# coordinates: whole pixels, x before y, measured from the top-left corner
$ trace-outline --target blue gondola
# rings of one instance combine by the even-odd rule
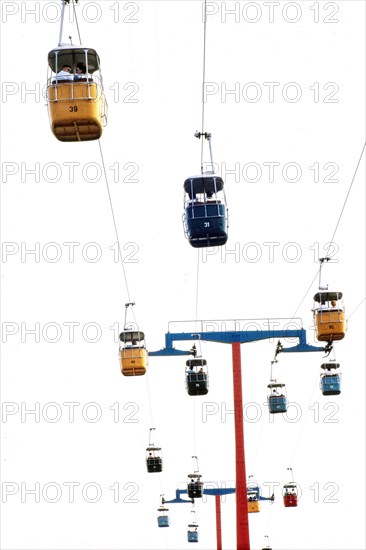
[[[184,189],[186,194],[185,201],[185,209],[184,220],[185,234],[192,246],[196,248],[205,247],[220,246],[226,243],[228,236],[228,222],[225,195],[221,196],[221,192],[223,191],[224,183],[221,177],[212,175],[192,176],[184,181]]]
[[[169,513],[169,509],[163,506],[163,505],[158,508],[158,519],[157,517],[159,527],[169,527],[170,523]]]
[[[199,537],[198,530],[197,531],[198,526],[193,524],[189,524],[188,527],[187,536],[188,542],[195,543],[199,541]]]
[[[194,516],[193,521],[188,525],[187,538],[188,542],[193,543],[197,543],[199,540],[198,525],[196,521],[195,520],[195,511],[193,508],[191,512]]]
[[[271,383],[267,386],[269,390],[268,398],[268,402],[269,412],[273,414],[276,413],[286,413],[288,406],[288,400],[285,394],[285,384],[274,382],[276,381],[271,381]]]
[[[333,363],[325,363],[320,366],[324,371],[320,376],[320,387],[323,395],[339,395],[341,392],[341,376],[340,372],[332,372],[340,367],[340,363],[331,362]]]
[[[209,381],[209,377],[207,369],[207,360],[200,358],[195,359],[190,359],[186,361],[186,369],[185,373],[186,379],[186,386],[188,394],[192,396],[202,395],[206,395],[208,392]]]

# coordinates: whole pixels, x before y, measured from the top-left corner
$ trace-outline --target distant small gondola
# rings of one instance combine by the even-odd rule
[[[155,428],[150,428],[149,439],[149,444],[146,450],[146,461],[147,471],[150,473],[158,473],[162,471],[163,467],[162,452],[161,448],[154,445],[152,434]]]
[[[274,365],[279,362],[275,358],[271,363],[271,377],[270,382],[267,387],[268,391],[267,400],[270,414],[283,413],[287,412],[288,404],[288,400],[286,394],[286,387],[284,383],[278,383],[273,374]],[[277,347],[276,354],[278,353],[278,345]]]
[[[185,378],[187,391],[190,396],[194,396],[205,395],[208,393],[209,381],[209,377],[207,367],[207,360],[200,358],[193,359],[188,359],[186,362]]]
[[[287,507],[297,507],[298,503],[298,488],[297,484],[293,481],[293,473],[292,468],[286,468],[291,471],[292,475],[292,481],[291,481],[287,483],[283,486],[283,498],[284,506]]]
[[[160,527],[169,527],[170,523],[169,509],[167,508],[163,505],[161,505],[158,509],[158,515],[157,519],[159,528]]]
[[[323,395],[339,395],[341,392],[341,374],[338,370],[341,364],[334,362],[330,362],[321,364],[321,368],[323,371],[320,375],[320,387]]]
[[[203,483],[201,480],[202,475],[201,475],[197,473],[193,473],[188,475],[189,480],[187,486],[187,492],[189,497],[194,499],[195,498],[200,498],[202,497],[203,487]]]
[[[297,485],[293,483],[288,483],[283,486],[283,496],[284,506],[287,507],[296,507],[298,504],[298,500]]]
[[[259,499],[258,494],[256,491],[248,489],[247,493],[247,494],[248,513],[256,513],[260,512],[260,503]]]
[[[203,488],[203,482],[201,481],[202,475],[199,473],[197,456],[193,456],[192,458],[196,459],[197,466],[194,471],[194,473],[188,475],[187,491],[189,498],[193,499],[198,498],[202,498]]]
[[[195,520],[195,511],[194,508],[191,512],[193,515],[193,520],[192,522],[188,524],[187,537],[188,542],[191,543],[198,543],[199,541],[199,536],[198,527],[199,527],[196,521]]]
[[[278,413],[283,413],[287,412],[288,404],[288,400],[285,393],[285,384],[279,383],[275,381],[271,381],[271,382],[267,387],[269,391],[267,399],[268,401],[269,412],[273,414]]]
[[[263,550],[272,550],[272,549],[269,542],[269,538],[266,534],[265,538],[267,538],[267,544],[266,546],[261,549]]]
[[[319,341],[324,341],[331,342],[340,340],[344,338],[346,330],[345,314],[342,302],[342,292],[336,292],[322,291],[316,293],[314,296],[314,304],[313,311],[316,336]]]
[[[119,353],[120,357],[121,371],[124,376],[137,376],[144,375],[146,372],[148,364],[148,353],[145,346],[145,337],[143,331],[131,331],[125,330],[120,335],[120,340],[121,344]]]

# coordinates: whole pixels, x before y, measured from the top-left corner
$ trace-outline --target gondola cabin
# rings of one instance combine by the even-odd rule
[[[285,394],[285,384],[279,383],[274,381],[267,385],[268,391],[268,395],[267,400],[268,402],[269,412],[273,414],[278,413],[286,413],[288,406],[288,400]]]
[[[206,395],[208,393],[209,381],[207,366],[207,361],[204,359],[194,358],[196,359],[190,359],[186,361],[186,369],[185,373],[186,381],[186,385],[187,391],[190,396]]]
[[[161,505],[158,509],[158,515],[157,519],[159,528],[160,527],[169,527],[170,524],[169,509]]]
[[[338,370],[341,364],[333,362],[331,363],[323,363],[320,368],[324,370],[320,375],[320,387],[323,395],[339,395],[341,392],[341,373],[336,371]]]
[[[157,473],[162,472],[163,466],[163,462],[161,454],[161,448],[157,447],[148,447],[146,450],[146,461],[147,471],[150,473]]]
[[[283,486],[283,496],[284,506],[287,507],[296,507],[298,504],[298,492],[297,485],[293,483],[288,483]]]
[[[247,493],[248,513],[255,513],[260,512],[260,503],[259,499],[258,494],[256,491],[248,490]]]
[[[197,473],[193,473],[195,474],[191,474],[187,477],[189,478],[187,486],[187,491],[189,498],[202,498],[203,490],[203,483],[201,480],[201,475]]]
[[[340,340],[344,338],[346,330],[345,314],[342,302],[342,292],[333,292],[323,291],[315,294],[314,299],[314,306],[313,311],[316,336],[319,341],[325,341],[330,342]]]
[[[121,343],[119,352],[121,371],[124,376],[138,376],[145,375],[148,364],[148,353],[145,347],[144,338],[144,333],[140,331],[123,331],[120,335],[120,339]]]
[[[228,220],[225,196],[223,191],[224,183],[221,177],[212,175],[204,175],[200,176],[194,176],[185,180],[184,184],[185,196],[185,212],[183,217],[185,234],[192,246],[196,248],[205,247],[221,246],[226,243],[228,236]]]
[[[60,141],[65,142],[86,141],[99,139],[107,120],[107,107],[103,87],[99,57],[94,49],[78,46],[67,45],[56,48],[50,51],[48,55],[47,100],[50,123],[53,134]]]
[[[192,523],[188,525],[187,538],[188,542],[193,543],[197,543],[199,540],[198,524],[195,522]]]

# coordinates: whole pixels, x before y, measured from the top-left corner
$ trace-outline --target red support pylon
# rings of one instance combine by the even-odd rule
[[[217,550],[222,550],[222,540],[221,519],[221,496],[219,495],[215,495],[216,515],[216,526],[217,546]]]
[[[234,406],[235,435],[236,453],[236,503],[237,545],[237,550],[250,550],[249,526],[248,515],[246,476],[245,462],[244,441],[243,401],[242,396],[241,354],[240,347],[240,343],[234,342],[232,346],[233,374]]]

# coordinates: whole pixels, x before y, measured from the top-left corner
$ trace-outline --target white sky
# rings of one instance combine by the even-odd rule
[[[150,351],[162,348],[169,321],[184,321],[196,318],[197,259],[199,255],[198,319],[289,318],[295,313],[318,269],[317,258],[324,255],[340,215],[364,143],[365,2],[209,2],[206,81],[214,84],[206,105],[206,130],[213,133],[213,154],[224,179],[230,218],[229,239],[225,248],[196,252],[183,237],[183,179],[200,171],[200,144],[193,136],[201,122],[202,34],[201,1],[79,2],[78,15],[83,43],[99,52],[109,109],[109,120],[101,141],[119,234],[126,258],[125,269],[136,315]],[[176,487],[183,488],[197,454],[203,481],[234,484],[235,471],[231,347],[206,342],[201,346],[210,371],[210,394],[197,399],[187,396],[184,384],[184,358],[150,358],[148,376],[132,379],[120,375],[116,326],[122,328],[127,292],[120,265],[113,261],[114,230],[97,142],[67,144],[56,141],[50,130],[45,102],[39,91],[45,86],[48,52],[58,44],[57,2],[1,2],[2,40],[2,359],[2,548],[7,549],[186,549],[191,505],[170,505],[171,528],[158,530],[156,516],[161,492],[173,499]],[[345,339],[334,347],[344,377],[341,396],[322,397],[318,384],[322,354],[280,354],[276,374],[286,385],[292,407],[287,417],[269,418],[265,404],[275,341],[241,346],[242,357],[247,475],[253,475],[269,497],[269,483],[276,483],[274,505],[264,502],[260,514],[250,514],[251,549],[263,548],[266,534],[276,550],[364,550],[365,318],[365,206],[363,157],[335,236],[335,262],[324,267],[324,282],[343,292],[350,325]],[[216,548],[213,497],[196,503],[201,549]],[[150,426],[156,426],[155,442],[163,448],[164,469],[161,475],[147,475],[144,461]],[[223,547],[232,550],[236,545],[235,498],[230,495],[222,505]],[[280,487],[289,480],[289,466],[303,492],[297,509],[284,509]],[[315,344],[311,311],[316,279],[297,312],[307,330],[309,343]],[[39,422],[22,411],[36,407],[40,410]],[[40,502],[26,492],[37,484],[40,490]],[[66,403],[77,403],[73,423]],[[270,182],[268,163],[279,163]],[[75,482],[74,502],[69,502],[69,486]],[[26,330],[39,327],[39,342]],[[75,327],[74,342],[68,340],[71,323]],[[70,182],[70,163],[76,163],[74,177]],[[239,97],[224,94],[236,87]],[[238,179],[227,171],[238,167]],[[24,252],[37,248],[39,257]],[[297,168],[300,180],[291,181]],[[254,181],[259,165],[262,176]],[[96,411],[102,418],[92,423]],[[225,12],[236,7],[236,16]],[[189,349],[190,343],[175,346]]]

